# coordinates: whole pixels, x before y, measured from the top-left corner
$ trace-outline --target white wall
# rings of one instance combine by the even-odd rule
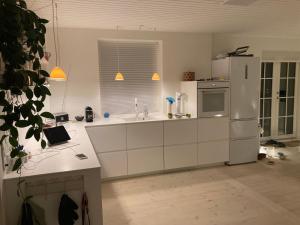
[[[294,58],[300,60],[300,39],[294,38],[287,39],[287,38],[262,37],[239,35],[221,34],[213,35],[212,48],[212,56],[214,57],[220,53],[231,51],[241,46],[250,46],[249,52],[264,59],[270,58],[278,53],[282,57],[288,59],[292,59]],[[300,138],[300,97],[298,97],[297,110],[297,137]],[[298,90],[300,87],[300,74],[298,74]]]
[[[163,61],[162,65],[163,75],[163,95],[166,96],[170,95],[174,96],[176,91],[179,89],[182,76],[184,71],[195,71],[197,78],[210,76],[211,70],[211,56],[212,36],[208,34],[178,33],[155,32],[133,31],[112,31],[106,30],[84,29],[62,28],[59,32],[61,51],[61,65],[66,72],[69,73],[69,79],[65,102],[65,109],[72,117],[77,114],[83,114],[85,106],[89,105],[94,108],[97,115],[101,114],[100,100],[98,57],[97,40],[106,39],[125,39],[148,40],[162,40],[162,51]],[[65,83],[51,81],[52,96],[51,101],[51,108],[52,112],[62,112],[62,93]],[[48,68],[51,69],[54,60],[53,37],[50,29],[48,29],[47,42],[47,51],[52,52],[51,62]]]

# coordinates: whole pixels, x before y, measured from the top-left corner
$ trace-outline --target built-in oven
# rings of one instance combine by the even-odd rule
[[[230,90],[229,85],[230,87],[229,81],[198,81],[197,86],[197,105],[198,117],[219,117],[228,116],[229,112],[229,99],[230,93],[229,95]]]

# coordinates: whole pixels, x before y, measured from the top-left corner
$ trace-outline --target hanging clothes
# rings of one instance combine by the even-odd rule
[[[59,224],[62,225],[73,225],[75,222],[79,217],[76,211],[74,211],[78,209],[78,205],[68,196],[69,195],[63,194],[61,198],[58,215]]]
[[[82,225],[86,225],[86,216],[87,214],[87,218],[88,222],[87,225],[90,225],[89,209],[88,206],[88,198],[85,192],[84,191],[82,198],[81,211],[82,209]]]

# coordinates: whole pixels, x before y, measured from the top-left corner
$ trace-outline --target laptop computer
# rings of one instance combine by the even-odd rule
[[[70,140],[71,139],[69,135],[64,126],[59,126],[55,127],[43,129],[43,131],[48,141],[48,144],[49,146],[54,145],[61,144],[66,142]]]

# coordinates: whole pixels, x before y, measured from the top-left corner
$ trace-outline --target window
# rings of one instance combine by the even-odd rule
[[[152,81],[152,77],[153,73],[158,72],[162,76],[160,67],[161,55],[160,41],[130,41],[108,40],[98,41],[99,59],[100,86],[101,102],[101,106],[102,112],[108,112],[112,114],[134,113],[134,98],[137,97],[140,111],[144,104],[147,105],[149,112],[157,112],[161,111],[162,104],[161,93],[161,81]],[[114,78],[118,69],[118,54],[119,56],[119,71],[123,74],[125,81],[115,81]]]

